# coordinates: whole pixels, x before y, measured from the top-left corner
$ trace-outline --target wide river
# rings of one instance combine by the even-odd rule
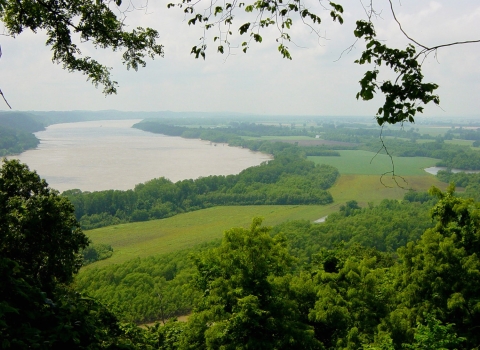
[[[269,155],[229,146],[225,144],[216,144],[196,139],[187,139],[150,133],[130,127],[140,120],[109,120],[59,124],[52,125],[35,134],[40,140],[39,148],[9,158],[15,158],[26,164],[48,182],[50,186],[60,191],[77,188],[86,191],[94,191],[110,189],[132,189],[136,184],[160,177],[164,177],[174,181],[217,175],[236,174],[246,168],[257,165],[270,159]]]

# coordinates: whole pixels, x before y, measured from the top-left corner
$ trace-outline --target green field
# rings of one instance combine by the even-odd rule
[[[288,140],[292,141],[301,140],[319,140],[312,137],[306,136],[268,136],[256,137],[242,136],[243,139],[248,140]]]
[[[417,129],[420,134],[428,134],[432,136],[445,135],[448,130],[452,128],[448,127],[436,126],[438,127],[432,126],[424,126],[420,125],[414,128]]]
[[[372,152],[356,150],[348,150],[344,151],[338,151],[341,157],[330,157],[312,156],[307,158],[319,164],[326,164],[331,165],[337,168],[341,174],[381,175],[392,170],[392,164],[390,158],[384,154],[380,154],[376,155]],[[403,176],[417,176],[428,175],[423,169],[427,167],[434,166],[438,161],[438,159],[422,157],[393,157],[396,174]]]
[[[435,140],[433,139],[418,139],[417,138],[416,143],[421,144],[433,142],[435,142]]]
[[[471,140],[453,139],[451,140],[445,140],[444,142],[448,144],[452,144],[464,146],[469,146],[471,147],[474,141],[472,140]]]
[[[397,140],[404,141],[411,141],[409,140],[411,139],[407,138],[392,136],[385,136],[382,138],[387,139]]]
[[[95,243],[110,244],[114,250],[113,256],[106,260],[100,261],[89,266],[102,266],[115,263],[120,263],[136,257],[144,257],[152,255],[161,254],[188,248],[198,244],[211,241],[222,237],[224,231],[233,227],[248,227],[253,217],[258,216],[265,218],[264,225],[275,225],[288,220],[303,219],[313,221],[332,212],[332,206],[309,205],[311,206],[240,206],[236,207],[228,206],[211,208],[182,214],[166,219],[110,226],[84,232]]]
[[[397,177],[395,182],[391,176],[369,175],[342,175],[335,184],[329,191],[333,196],[335,204],[330,206],[330,210],[350,200],[356,200],[360,205],[364,207],[370,202],[377,204],[384,199],[402,199],[407,191],[407,190],[412,189],[416,191],[426,191],[433,186],[446,190],[447,184],[439,181],[435,176],[428,174],[425,176],[413,176]]]

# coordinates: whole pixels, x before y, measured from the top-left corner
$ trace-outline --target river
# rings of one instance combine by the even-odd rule
[[[437,175],[438,172],[441,171],[449,169],[446,167],[438,167],[434,166],[436,167],[431,167],[423,169],[428,173],[433,175]],[[468,174],[479,173],[480,171],[478,170],[468,170],[456,169],[454,168],[450,170],[452,171],[450,172],[455,173],[464,172]]]
[[[130,127],[140,120],[109,120],[59,124],[54,124],[35,134],[40,140],[39,147],[8,158],[15,158],[26,164],[48,182],[50,186],[60,191],[77,188],[83,191],[95,191],[111,189],[126,190],[153,178],[164,177],[174,181],[204,177],[211,175],[223,175],[236,174],[246,168],[257,165],[272,158],[268,155],[223,144],[216,144],[196,139],[187,139],[150,133]]]

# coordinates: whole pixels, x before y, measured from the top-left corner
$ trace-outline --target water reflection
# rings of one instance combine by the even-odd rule
[[[28,151],[14,157],[27,164],[52,186],[60,191],[76,188],[86,191],[111,189],[128,189],[139,183],[162,176],[174,181],[216,175],[235,174],[246,168],[270,159],[268,155],[222,144],[212,145],[207,141],[180,138],[154,134],[130,128],[140,120],[111,120],[61,124],[51,125],[44,131],[35,134],[42,141],[37,149]]]

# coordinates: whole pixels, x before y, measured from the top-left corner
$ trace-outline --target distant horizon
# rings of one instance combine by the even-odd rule
[[[385,97],[379,92],[369,101],[358,101],[356,95],[360,89],[359,82],[367,70],[373,69],[373,65],[360,66],[354,63],[364,49],[365,42],[357,42],[353,32],[356,20],[366,18],[362,2],[349,2],[345,6],[344,25],[328,20],[329,16],[319,4],[312,4],[311,10],[319,13],[323,20],[319,29],[326,38],[320,39],[311,33],[311,28],[295,22],[292,42],[288,44],[293,60],[284,60],[278,50],[277,33],[273,27],[262,30],[263,44],[253,43],[246,54],[235,48],[244,38],[237,36],[238,42],[232,42],[232,51],[228,56],[217,54],[211,37],[207,39],[208,51],[205,60],[196,60],[190,52],[203,32],[201,28],[187,25],[182,10],[167,10],[164,2],[148,2],[148,14],[143,11],[130,11],[124,23],[129,27],[148,26],[159,31],[159,43],[165,47],[165,57],[147,61],[146,67],[135,72],[126,70],[122,63],[121,53],[95,48],[91,45],[78,44],[83,54],[112,67],[112,78],[119,83],[118,94],[106,97],[80,74],[64,71],[60,65],[52,64],[52,51],[45,46],[46,34],[41,29],[36,34],[26,30],[15,38],[3,37],[0,67],[2,71],[1,89],[10,105],[17,111],[105,111],[112,110],[138,112],[181,111],[175,113],[216,113],[266,116],[335,117],[375,116]],[[480,43],[443,48],[422,60],[422,72],[426,83],[432,82],[439,85],[440,106],[429,104],[425,106],[424,113],[416,116],[418,122],[435,118],[480,118],[480,64]],[[465,0],[460,3],[442,0],[426,1],[403,0],[401,5],[394,3],[397,17],[408,34],[422,44],[433,45],[476,39],[480,30],[480,2],[473,0]],[[405,48],[409,42],[401,32],[391,14],[389,2],[375,4],[375,10],[383,16],[374,19],[379,40],[395,48]],[[231,31],[236,34],[241,21],[240,17]],[[0,103],[0,110],[8,110],[6,103]],[[393,75],[385,74],[380,79],[391,79]]]
[[[151,114],[181,114],[222,116],[223,115],[231,116],[260,117],[302,118],[372,118],[372,122],[376,116],[372,116],[363,114],[344,114],[340,115],[324,114],[288,114],[266,113],[245,112],[225,111],[190,111],[186,110],[182,111],[164,110],[129,110],[107,109],[72,109],[70,110],[66,109],[64,110],[0,110],[0,113],[82,113],[128,113]],[[420,115],[417,116],[416,122],[421,123],[422,119],[427,119],[430,121],[433,119],[437,119],[448,120],[479,118],[478,122],[480,123],[480,114],[476,115],[464,115],[460,116],[448,115],[430,115],[426,116]],[[407,124],[415,125],[415,123],[404,123]]]

